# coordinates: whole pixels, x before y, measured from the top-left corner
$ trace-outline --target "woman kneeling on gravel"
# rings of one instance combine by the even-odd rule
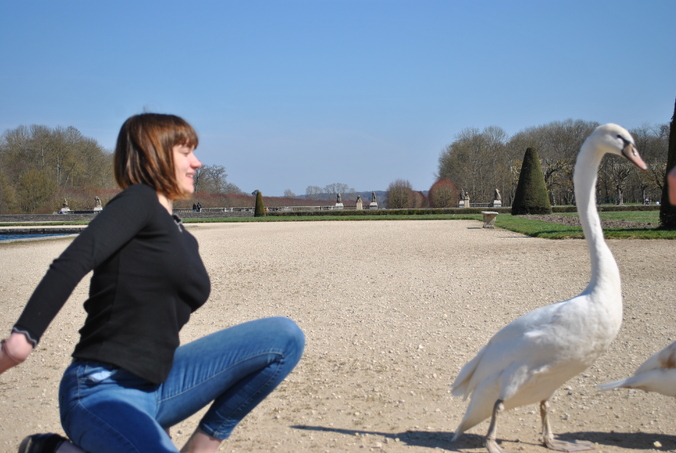
[[[53,263],[31,297],[8,339],[1,342],[0,373],[24,361],[81,279],[93,269],[88,300],[83,305],[88,314],[70,366],[65,371],[60,385],[59,402],[62,426],[72,442],[55,434],[36,434],[23,439],[19,453],[48,452],[137,453],[178,452],[168,433],[169,428],[212,403],[181,452],[215,452],[234,427],[290,373],[301,358],[305,337],[297,325],[286,317],[261,319],[232,327],[179,347],[179,331],[193,312],[206,302],[210,291],[210,279],[199,255],[197,242],[172,212],[172,201],[190,196],[194,191],[194,173],[202,165],[193,152],[199,143],[194,129],[184,120],[173,115],[143,114],[129,118],[121,128],[114,156],[115,181],[123,189]]]

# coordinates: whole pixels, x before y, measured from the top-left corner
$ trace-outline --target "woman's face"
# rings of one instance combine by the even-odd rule
[[[174,166],[175,168],[176,180],[183,193],[188,194],[194,193],[194,178],[196,170],[202,166],[202,164],[197,158],[194,153],[194,148],[184,145],[176,145],[173,149]]]

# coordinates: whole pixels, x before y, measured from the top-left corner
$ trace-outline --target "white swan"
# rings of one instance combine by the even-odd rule
[[[676,397],[676,341],[649,358],[635,371],[634,376],[629,378],[597,385],[602,391],[618,388],[640,389],[649,392],[656,392],[667,396]]]
[[[580,150],[574,170],[574,184],[579,216],[591,258],[591,279],[585,290],[574,298],[536,309],[515,320],[497,332],[472,360],[463,367],[452,385],[452,394],[466,398],[471,395],[469,406],[452,440],[456,440],[462,433],[489,417],[491,421],[486,438],[486,446],[491,453],[503,453],[496,441],[496,419],[499,412],[523,405],[540,402],[544,444],[549,448],[562,451],[588,450],[592,448],[589,442],[571,443],[555,440],[548,420],[547,401],[556,389],[569,379],[586,369],[609,345],[618,333],[622,319],[622,302],[619,270],[611,252],[605,243],[595,201],[595,188],[599,164],[606,153],[624,156],[644,171],[646,166],[635,148],[633,138],[624,128],[613,124],[598,126],[586,140]]]

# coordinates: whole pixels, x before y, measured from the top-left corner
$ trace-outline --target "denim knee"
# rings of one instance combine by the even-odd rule
[[[292,361],[294,357],[296,364],[300,359],[304,350],[305,342],[305,335],[298,325],[292,320],[288,318],[281,317],[279,318],[273,318],[279,320],[279,335],[286,335],[286,343],[287,359]]]

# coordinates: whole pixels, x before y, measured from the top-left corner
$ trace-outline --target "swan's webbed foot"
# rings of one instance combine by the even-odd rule
[[[593,450],[594,446],[592,442],[576,440],[575,442],[568,442],[560,440],[557,440],[552,437],[550,438],[544,438],[544,445],[548,448],[552,450],[566,452],[573,452],[580,451]]]
[[[593,450],[594,446],[592,442],[575,440],[575,442],[568,442],[554,439],[554,436],[548,418],[548,402],[544,400],[540,402],[540,408],[543,431],[543,442],[546,447],[552,450],[566,452],[571,452]]]
[[[498,413],[504,410],[503,400],[497,400],[494,407],[491,420],[486,438],[486,447],[489,453],[512,453],[502,449],[498,444],[496,440],[496,421]]]
[[[486,439],[486,447],[489,453],[512,453],[506,450],[505,450],[500,447],[495,439]]]

